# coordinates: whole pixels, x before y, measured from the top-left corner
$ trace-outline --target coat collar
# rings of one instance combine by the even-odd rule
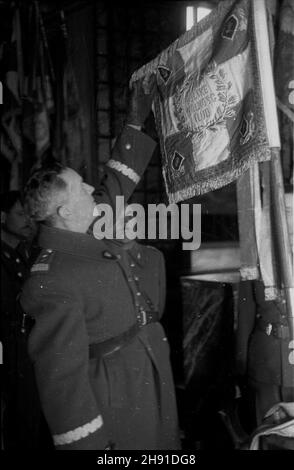
[[[69,231],[45,225],[41,225],[40,232],[38,240],[40,247],[80,257],[84,257],[92,259],[101,259],[102,253],[105,248],[104,243],[96,239],[92,236],[87,234]]]
[[[28,262],[27,261],[29,257],[28,249],[25,243],[26,242],[20,241],[20,242],[16,248],[12,248],[12,247],[2,240],[1,241],[1,255],[5,258],[9,260],[15,260],[19,258],[24,262]]]
[[[121,257],[117,256],[122,254],[122,252],[127,252],[137,264],[143,265],[144,263],[142,246],[135,242],[127,246],[121,244],[111,240],[97,240],[93,235],[74,232],[44,225],[42,224],[40,228],[39,240],[39,245],[43,248],[65,253],[75,256],[99,260],[103,259],[110,260],[117,260]]]

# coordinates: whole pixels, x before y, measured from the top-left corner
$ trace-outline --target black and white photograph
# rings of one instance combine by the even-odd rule
[[[1,317],[0,358],[1,384],[1,456],[46,455],[67,462],[68,455],[80,456],[79,465],[88,454],[96,465],[136,466],[142,464],[194,465],[223,451],[239,456],[267,455],[266,450],[294,451],[294,299],[293,250],[294,65],[294,0],[151,0],[145,1],[79,0],[0,0]],[[95,451],[91,453],[55,453],[60,450]]]

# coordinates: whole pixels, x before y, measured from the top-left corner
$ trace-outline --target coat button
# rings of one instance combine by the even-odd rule
[[[137,296],[141,296],[141,293],[139,292],[136,293]]]
[[[20,259],[18,258],[17,257],[15,261],[17,262],[15,263],[20,263]]]
[[[126,143],[125,148],[127,149],[125,150],[130,150],[131,148],[131,144],[130,143]]]
[[[19,272],[16,274],[20,277],[22,277],[23,276],[21,272]]]
[[[131,267],[135,267],[135,263],[131,263],[130,265]]]

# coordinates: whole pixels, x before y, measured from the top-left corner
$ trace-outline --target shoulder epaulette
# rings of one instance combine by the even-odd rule
[[[50,266],[50,262],[52,261],[53,254],[54,254],[53,250],[49,249],[45,249],[47,250],[43,250],[32,266],[31,268],[31,272],[44,272],[49,271]]]

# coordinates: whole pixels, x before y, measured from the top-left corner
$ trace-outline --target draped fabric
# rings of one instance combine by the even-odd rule
[[[241,261],[241,274],[242,280],[262,279],[265,287],[265,300],[271,300],[280,298],[278,278],[278,259],[275,221],[272,196],[273,184],[271,180],[269,164],[267,163],[257,164],[252,167],[237,181],[238,211]],[[281,138],[281,158],[283,166],[284,180],[286,184],[290,182],[293,153],[294,96],[291,91],[294,86],[294,0],[283,0],[279,12],[279,26],[274,39],[273,34],[273,24],[269,23],[270,30],[272,34],[271,47],[275,57],[274,68],[276,100],[279,112],[279,127]]]
[[[238,214],[240,249],[240,272],[242,280],[253,280],[262,279],[265,287],[265,300],[272,300],[280,298],[281,294],[279,290],[277,259],[275,230],[271,187],[270,166],[269,161],[255,165],[247,170],[243,176],[238,179],[237,184]]]
[[[293,183],[294,131],[294,36],[294,0],[283,0],[280,9],[279,24],[275,47],[275,60],[274,64],[276,97],[279,114],[281,142],[281,153],[284,179],[287,185]]]
[[[10,40],[5,46],[3,44],[2,58],[4,71],[3,90],[3,102],[2,115],[0,125],[0,149],[1,153],[8,161],[10,165],[10,173],[9,190],[18,190],[20,185],[19,176],[19,166],[21,162],[22,150],[21,125],[21,88],[23,75],[22,62],[22,56],[20,48],[21,42],[21,34],[19,10],[14,10],[12,20],[12,32]]]
[[[70,167],[79,172],[82,172],[85,157],[84,153],[85,143],[85,126],[83,109],[81,104],[77,82],[72,60],[73,53],[68,33],[68,20],[65,16],[63,10],[60,13],[60,31],[58,45],[60,49],[58,55],[59,68],[58,73],[58,82],[56,86],[56,91],[58,103],[58,109],[54,133],[53,146],[53,153],[56,159],[60,161],[64,165]]]
[[[0,122],[0,154],[7,160],[10,171],[9,189],[18,189],[26,182],[31,172],[37,168],[51,163],[54,159],[79,171],[85,166],[85,122],[76,75],[76,67],[74,68],[72,59],[71,40],[67,32],[67,19],[61,11],[53,34],[50,30],[48,19],[43,20],[42,10],[37,2],[31,2],[28,6],[12,2],[8,9],[11,25],[11,35],[3,45],[2,60],[0,69],[4,100],[3,111]]]
[[[10,8],[12,32],[11,40],[3,45],[3,53],[4,97],[4,110],[1,121],[1,154],[10,162],[10,180],[9,189],[19,189],[27,178],[29,167],[40,167],[50,149],[51,119],[54,108],[52,89],[53,71],[50,62],[49,48],[41,14],[37,2],[31,4],[26,8],[22,5],[11,4]]]
[[[249,0],[223,1],[206,17],[178,39],[152,61],[134,73],[130,82],[141,80],[147,91],[151,75],[156,74],[158,91],[154,104],[155,118],[160,139],[165,183],[170,202],[177,202],[221,187],[235,180],[254,163],[271,159],[265,128],[264,115],[255,45],[252,10],[252,4]]]

